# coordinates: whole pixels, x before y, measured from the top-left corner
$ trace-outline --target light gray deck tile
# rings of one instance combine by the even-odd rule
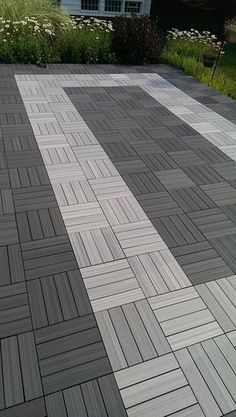
[[[93,231],[84,231],[80,233],[76,232],[70,234],[71,243],[74,250],[77,261],[80,267],[85,267],[124,258],[125,256],[114,234],[110,228],[106,226],[106,228],[91,230]]]
[[[171,371],[163,375],[153,378],[147,380],[136,385],[126,388],[121,391],[122,397],[126,408],[134,406],[138,403],[140,403],[151,400],[153,398],[158,397],[166,393],[180,388],[187,385],[187,382],[181,370],[177,369],[178,370]]]
[[[143,221],[122,225],[114,226],[113,229],[119,242],[127,257],[128,256],[140,255],[147,253],[156,251],[162,249],[166,249],[166,245],[163,241],[150,222],[149,220]]]
[[[117,198],[121,197],[132,196],[132,195],[129,189],[121,177],[117,176],[116,177],[100,179],[94,179],[90,180],[90,184],[96,196],[99,201],[106,200],[112,198]]]
[[[208,340],[203,343],[203,347],[208,356],[212,362],[230,394],[235,402],[236,400],[236,394],[235,390],[236,382],[236,375],[228,362],[222,352],[214,341],[215,340]],[[236,352],[234,352],[234,360],[235,362]],[[227,346],[223,346],[226,348],[227,350]],[[235,407],[236,409],[236,402]]]
[[[63,207],[61,207],[61,211],[64,222],[68,233],[75,232],[80,232],[89,230],[93,230],[99,228],[106,227],[109,225],[106,219],[100,206],[97,202],[88,202],[90,203],[75,204]]]
[[[128,367],[126,360],[115,331],[113,326],[109,315],[107,311],[101,311],[96,313],[96,318],[102,337],[112,367],[113,371],[117,371],[124,368]]]
[[[212,417],[213,415],[216,417],[221,417],[222,413],[217,403],[203,378],[200,373],[196,365],[187,349],[182,349],[175,353],[178,361],[185,375],[189,382],[192,389],[204,412],[207,417]]]
[[[81,181],[85,180],[85,177],[81,167],[80,167],[78,163],[68,163],[70,164],[49,165],[47,168],[48,173],[51,183],[61,183],[70,181],[75,180]]]
[[[117,170],[109,159],[106,158],[104,159],[93,160],[91,159],[87,161],[85,160],[81,160],[80,163],[82,169],[87,180],[99,179],[103,178],[116,177],[118,174]]]
[[[236,346],[236,330],[228,333],[227,334],[227,335],[229,339],[235,348]]]
[[[101,200],[101,206],[111,226],[119,225],[120,224],[124,224],[132,222],[145,220],[147,219],[146,215],[138,203],[136,199],[132,196],[125,197],[117,198],[113,198],[106,200]]]
[[[158,408],[159,417],[164,417],[170,414],[190,406],[196,403],[196,400],[192,393],[192,392],[188,386],[181,388],[151,400],[137,405],[129,409],[128,410],[128,417],[143,417],[145,414],[145,417],[156,417],[156,412]]]

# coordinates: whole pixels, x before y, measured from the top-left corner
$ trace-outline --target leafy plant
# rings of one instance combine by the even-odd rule
[[[189,55],[180,54],[178,50],[175,49],[173,42],[167,46],[162,56],[164,62],[184,70],[188,74],[193,76],[199,80],[214,88],[224,94],[236,99],[236,82],[229,75],[218,68],[213,79],[212,76],[212,70],[203,66],[202,61],[192,55],[188,56]]]
[[[122,17],[118,17],[114,19],[113,26],[112,47],[120,63],[131,64],[142,64],[146,62],[155,63],[159,60],[163,47],[163,40],[157,28],[157,20],[152,20],[147,16],[131,16],[130,18]]]
[[[64,14],[55,3],[49,0],[23,0],[4,0],[0,0],[0,9],[2,13],[0,17],[0,62],[17,63],[36,63],[43,65],[49,62],[101,63],[111,63],[115,62],[114,53],[111,52],[111,39],[112,25],[110,21],[100,20],[93,18],[75,18],[71,19],[68,15]],[[22,3],[22,9],[19,7]]]

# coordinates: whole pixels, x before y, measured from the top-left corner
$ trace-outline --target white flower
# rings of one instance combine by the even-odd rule
[[[3,42],[7,42],[7,40],[5,39],[3,39]]]

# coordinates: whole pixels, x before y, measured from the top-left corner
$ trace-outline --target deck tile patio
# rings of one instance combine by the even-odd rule
[[[0,417],[215,417],[236,415],[236,154],[236,103],[177,70],[163,65],[142,67],[63,65],[49,65],[45,70],[32,66],[0,65],[0,400]]]

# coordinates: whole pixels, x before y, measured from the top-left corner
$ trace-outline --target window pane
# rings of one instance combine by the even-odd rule
[[[141,5],[141,3],[140,2],[126,1],[125,4],[125,12],[130,13],[140,13]]]
[[[81,9],[84,10],[98,10],[99,6],[99,0],[81,0]]]
[[[121,12],[121,1],[117,0],[106,0],[105,3],[105,11],[114,12]]]

